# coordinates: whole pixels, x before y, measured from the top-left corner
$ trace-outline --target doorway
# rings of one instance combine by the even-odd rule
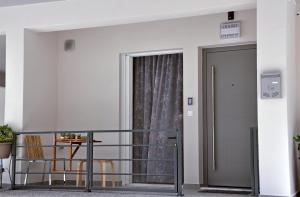
[[[160,129],[173,129],[178,128],[182,132],[183,124],[183,54],[181,49],[147,52],[129,53],[121,55],[121,80],[121,129]],[[151,176],[151,174],[174,174],[174,162],[161,162],[157,160],[173,160],[173,156],[172,147],[168,150],[154,147],[150,144],[173,144],[174,142],[166,131],[158,133],[152,132],[150,133],[143,133],[123,134],[120,139],[122,144],[133,144],[133,148],[122,148],[120,151],[122,158],[132,158],[134,161],[120,166],[123,172],[136,174],[133,176],[124,177],[122,182],[126,184],[136,183],[137,184],[174,184],[174,178],[169,176]]]
[[[245,45],[239,46],[204,49],[203,54],[204,102],[204,145],[203,149],[204,161],[204,182],[203,186],[228,189],[232,188],[249,189],[251,186],[251,166],[250,127],[257,126],[257,66],[256,45]]]
[[[170,54],[136,57],[133,58],[133,129],[170,129],[177,128],[182,130],[183,124],[183,56],[181,52],[176,54]],[[133,174],[171,174],[175,171],[173,162],[157,161],[153,159],[168,160],[173,160],[173,155],[172,140],[168,140],[168,132],[163,132],[159,133],[155,132],[133,133],[133,145],[146,145],[144,146],[133,146]],[[153,183],[174,184],[174,178],[163,176],[133,176],[133,183]],[[144,147],[154,144],[167,145],[169,146],[153,147],[154,146]],[[149,161],[143,161],[147,159]]]

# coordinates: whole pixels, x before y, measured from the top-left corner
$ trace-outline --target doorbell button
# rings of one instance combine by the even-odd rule
[[[194,116],[193,115],[193,111],[192,110],[188,110],[187,112],[187,116],[190,117]]]

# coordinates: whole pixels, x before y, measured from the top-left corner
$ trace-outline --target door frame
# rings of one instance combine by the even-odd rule
[[[203,78],[201,79],[202,83],[203,84],[199,83],[200,88],[202,88],[202,90],[198,92],[202,93],[202,103],[198,106],[202,106],[202,130],[203,134],[198,135],[203,138],[199,141],[203,144],[199,146],[200,150],[199,149],[200,159],[200,165],[202,165],[202,173],[200,169],[200,187],[209,187],[208,182],[208,133],[207,106],[207,53],[218,52],[233,51],[242,50],[257,49],[257,47],[256,43],[245,43],[243,44],[234,45],[226,46],[218,46],[203,48],[199,48],[199,56],[201,56],[201,61],[199,58],[199,63],[202,63],[202,68],[198,69],[203,73],[198,76]]]
[[[175,49],[170,49],[147,51],[137,52],[121,53],[120,56],[120,103],[120,118],[119,116],[120,124],[120,130],[133,130],[133,110],[132,112],[133,104],[133,58],[136,57],[146,56],[161,55],[183,53],[183,48],[177,48]],[[132,158],[132,147],[119,147],[119,159],[126,158]],[[132,144],[132,133],[119,133],[119,144]],[[121,173],[132,173],[132,162],[127,162],[124,164],[119,164],[119,169],[121,169]],[[132,184],[132,176],[127,176],[129,177],[121,176],[122,184]]]

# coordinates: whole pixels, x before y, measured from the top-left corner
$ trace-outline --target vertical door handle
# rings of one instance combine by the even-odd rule
[[[216,149],[215,142],[215,137],[216,139],[215,132],[215,67],[213,64],[211,67],[211,83],[212,87],[211,91],[212,91],[211,97],[212,105],[212,168],[214,172],[216,169],[216,152],[215,147]]]

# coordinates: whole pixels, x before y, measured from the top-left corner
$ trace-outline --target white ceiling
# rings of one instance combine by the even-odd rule
[[[52,2],[45,0],[41,2],[49,2],[47,3],[32,4],[24,6],[18,6],[0,7],[0,30],[13,27],[32,29],[38,31],[56,31],[83,28],[115,25],[153,21],[170,19],[202,15],[221,13],[229,11],[236,11],[248,9],[256,9],[256,0],[65,0]],[[0,4],[5,5],[5,2],[16,3],[25,2],[25,0],[0,0]],[[26,2],[38,1],[42,0],[26,0]]]
[[[62,1],[60,0],[0,0],[0,7],[6,7],[10,6],[23,5],[27,4],[42,3],[50,2],[55,1]]]

